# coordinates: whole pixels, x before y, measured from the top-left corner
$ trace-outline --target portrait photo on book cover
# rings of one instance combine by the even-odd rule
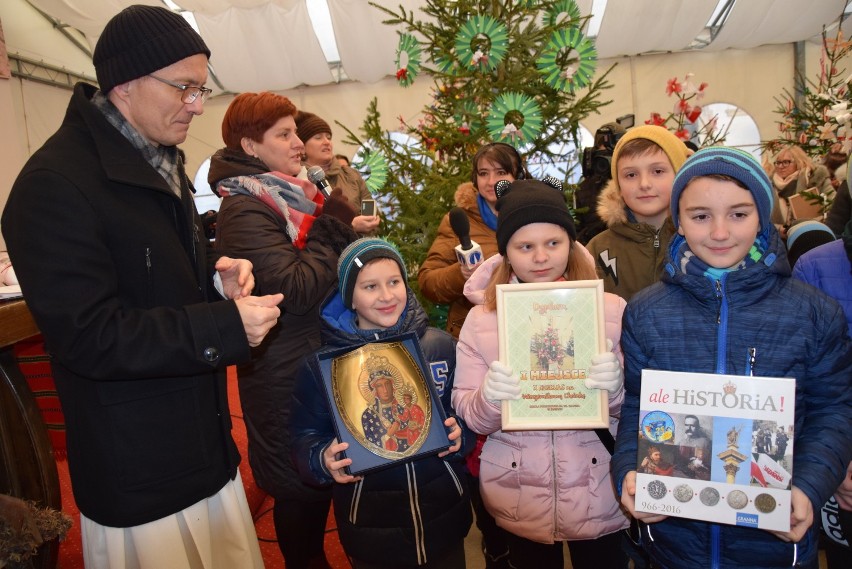
[[[446,418],[430,379],[427,378],[421,365],[422,358],[416,338],[402,337],[397,341],[365,344],[357,349],[323,353],[318,360],[331,406],[339,441],[351,443],[344,455],[354,460],[348,471],[353,475],[394,463],[445,450],[449,447],[446,430],[443,424]]]

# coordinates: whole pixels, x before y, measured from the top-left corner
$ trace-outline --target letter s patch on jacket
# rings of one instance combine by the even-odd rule
[[[443,396],[445,390],[449,368],[448,364],[446,360],[430,362],[430,369],[433,382],[439,396]]]

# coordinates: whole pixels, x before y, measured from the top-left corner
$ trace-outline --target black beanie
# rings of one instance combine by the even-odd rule
[[[550,223],[564,227],[573,242],[578,236],[563,193],[559,190],[541,181],[535,180],[516,180],[510,184],[508,191],[497,200],[496,207],[498,213],[497,230],[497,241],[499,254],[505,255],[508,242],[514,233],[523,226],[533,223]]]
[[[112,18],[107,24],[99,38],[92,57],[101,91],[106,94],[115,86],[149,74],[193,55],[204,53],[209,59],[210,51],[201,37],[182,16],[166,8],[141,5],[133,5],[126,8]]]

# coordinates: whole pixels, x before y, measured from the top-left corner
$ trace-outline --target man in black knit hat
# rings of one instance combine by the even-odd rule
[[[76,85],[62,126],[30,159],[16,179],[2,217],[2,230],[26,300],[45,339],[67,425],[68,458],[74,496],[80,509],[85,566],[107,568],[251,568],[263,565],[238,468],[240,458],[232,437],[226,385],[226,366],[249,361],[250,347],[259,345],[278,317],[282,295],[251,297],[254,282],[249,261],[211,255],[191,196],[192,188],[176,145],[184,142],[192,118],[204,111],[209,50],[198,33],[178,14],[163,8],[132,5],[111,19],[97,42],[93,58],[100,89],[84,83]]]

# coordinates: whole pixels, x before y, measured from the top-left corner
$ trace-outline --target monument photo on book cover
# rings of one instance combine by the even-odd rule
[[[643,370],[638,435],[636,509],[640,511],[771,530],[789,531],[795,386],[792,378],[771,378]]]
[[[356,349],[321,352],[316,358],[331,406],[339,441],[351,444],[344,454],[353,460],[348,473],[355,475],[400,461],[445,450],[450,446],[443,423],[446,418],[431,381],[427,378],[421,365],[422,357],[416,337],[406,335],[387,341],[366,344]]]

